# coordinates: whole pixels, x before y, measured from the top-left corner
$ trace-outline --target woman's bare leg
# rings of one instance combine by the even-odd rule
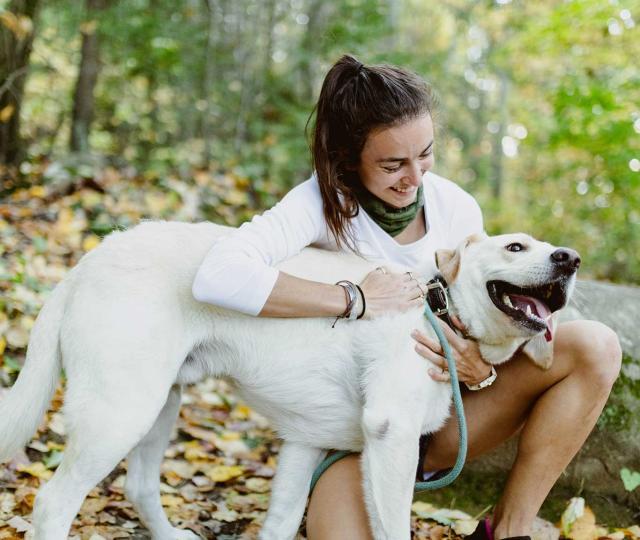
[[[466,392],[463,397],[469,432],[469,458],[476,457],[499,445],[522,428],[518,453],[503,494],[496,508],[493,523],[497,538],[530,534],[529,528],[544,499],[559,476],[581,446],[596,422],[620,369],[621,353],[616,335],[604,325],[589,321],[576,321],[558,326],[554,347],[554,363],[548,371],[542,371],[521,355],[498,368],[498,378],[492,387],[478,392]],[[357,458],[351,457],[340,461],[324,473],[312,495],[308,511],[307,530],[309,540],[369,539],[368,524],[363,500]],[[433,470],[452,466],[457,453],[458,439],[456,422],[452,419],[431,440],[424,466],[425,470]]]
[[[333,464],[321,477],[315,487],[310,500],[307,515],[307,540],[371,540],[371,535],[364,500],[362,488],[362,479],[359,466],[359,455],[350,455]]]

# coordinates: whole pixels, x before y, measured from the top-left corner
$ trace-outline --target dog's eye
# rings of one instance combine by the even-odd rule
[[[516,242],[515,242],[506,246],[507,251],[516,252],[523,251],[525,250],[525,246],[520,243]]]

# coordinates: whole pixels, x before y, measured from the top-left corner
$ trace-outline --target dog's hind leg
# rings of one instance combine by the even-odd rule
[[[131,452],[128,457],[128,469],[125,490],[126,496],[133,504],[154,539],[181,540],[195,539],[199,537],[190,531],[172,527],[162,507],[160,499],[160,466],[180,407],[181,387],[176,385],[172,387],[164,406],[150,431],[146,435]]]
[[[280,450],[276,475],[272,487],[271,497],[267,516],[263,527],[259,535],[259,540],[292,540],[296,537],[305,509],[312,476],[315,469],[326,455],[326,451],[308,446],[290,442],[285,442]]]
[[[35,540],[66,540],[72,522],[88,492],[109,473],[144,436],[151,428],[163,405],[168,388],[163,392],[145,393],[141,386],[136,389],[136,393],[128,395],[129,399],[122,393],[113,399],[95,395],[72,396],[66,404],[69,436],[63,459],[51,480],[37,494],[33,515]]]

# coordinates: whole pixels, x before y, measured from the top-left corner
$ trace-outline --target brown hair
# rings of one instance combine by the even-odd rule
[[[370,131],[383,127],[390,127],[432,112],[436,100],[430,87],[418,74],[392,65],[381,65],[365,66],[351,55],[343,55],[331,68],[324,79],[319,98],[315,108],[315,122],[311,144],[312,158],[322,196],[325,220],[338,245],[345,244],[350,247],[354,247],[349,221],[358,214],[358,207],[353,188],[359,180],[355,167],[359,164],[361,153]]]

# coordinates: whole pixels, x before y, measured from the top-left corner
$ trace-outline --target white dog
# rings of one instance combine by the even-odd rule
[[[339,321],[333,329],[331,319],[275,319],[250,317],[194,301],[191,291],[193,278],[201,260],[219,236],[230,230],[213,224],[146,222],[129,231],[114,233],[81,261],[55,289],[41,311],[32,331],[25,365],[12,391],[0,404],[0,461],[8,459],[27,441],[44,415],[63,367],[68,381],[64,407],[68,440],[62,464],[37,496],[33,517],[36,539],[65,539],[73,519],[88,492],[128,454],[127,495],[155,539],[195,538],[192,532],[173,528],[162,510],[159,495],[159,468],[180,404],[180,387],[208,376],[224,376],[235,382],[245,402],[269,418],[284,441],[261,539],[294,539],[304,512],[311,476],[329,448],[360,451],[367,507],[375,539],[409,539],[409,517],[420,434],[439,430],[449,413],[451,388],[428,377],[426,361],[417,355],[409,331],[426,326],[421,309],[362,322]],[[437,252],[438,268],[448,283],[452,309],[479,343],[484,358],[495,365],[508,359],[526,342],[525,351],[542,367],[551,363],[551,313],[565,306],[579,263],[578,254],[519,234],[494,237],[471,237],[455,251]],[[357,283],[376,266],[355,256],[309,249],[279,267],[299,277],[332,283],[343,278]]]

